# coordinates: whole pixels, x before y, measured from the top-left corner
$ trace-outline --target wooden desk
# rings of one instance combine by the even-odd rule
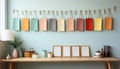
[[[90,57],[86,58],[40,58],[36,59],[30,58],[18,58],[6,60],[7,59],[1,59],[0,62],[8,62],[9,64],[9,69],[18,69],[16,67],[16,63],[21,62],[105,62],[106,66],[106,69],[113,69],[111,67],[111,63],[114,62],[118,62],[119,60],[120,59],[112,58],[113,57],[107,58],[97,58]]]

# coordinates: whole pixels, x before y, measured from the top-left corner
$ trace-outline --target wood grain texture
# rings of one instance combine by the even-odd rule
[[[113,69],[111,67],[111,63],[110,62],[106,62],[106,69]]]
[[[108,62],[106,61],[112,62],[116,62],[120,61],[119,59],[111,57],[105,58],[97,58],[91,57],[87,57],[85,58],[39,58],[35,59],[31,58],[16,58],[7,60],[5,59],[0,59],[0,62]]]

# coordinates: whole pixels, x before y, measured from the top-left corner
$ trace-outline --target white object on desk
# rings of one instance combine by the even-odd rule
[[[32,54],[32,58],[39,58],[39,55],[37,54]]]

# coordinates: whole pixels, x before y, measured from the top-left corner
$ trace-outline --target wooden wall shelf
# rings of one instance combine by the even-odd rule
[[[114,62],[119,62],[120,60],[115,58],[110,57],[106,58],[97,58],[89,57],[87,58],[39,58],[35,59],[31,58],[21,58],[7,59],[9,60],[5,59],[0,59],[0,62],[4,62],[8,63],[6,62],[11,63],[9,65],[9,69],[17,69],[16,64],[16,63],[21,62],[105,62],[106,66],[106,69],[113,69],[111,67],[111,63]]]

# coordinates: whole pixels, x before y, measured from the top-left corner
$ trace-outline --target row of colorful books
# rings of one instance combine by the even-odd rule
[[[112,30],[113,22],[113,18],[111,17],[105,17],[104,19],[102,18],[85,18],[87,19],[79,18],[75,19],[71,18],[66,19],[60,18],[61,19],[52,18],[46,19],[48,18],[39,18],[41,19],[34,18],[28,19],[30,18],[20,18],[22,19],[18,18],[13,18],[13,22],[12,27],[13,25],[13,30],[18,31],[55,31],[53,32],[57,31],[61,32],[70,31],[99,31],[108,30]]]

